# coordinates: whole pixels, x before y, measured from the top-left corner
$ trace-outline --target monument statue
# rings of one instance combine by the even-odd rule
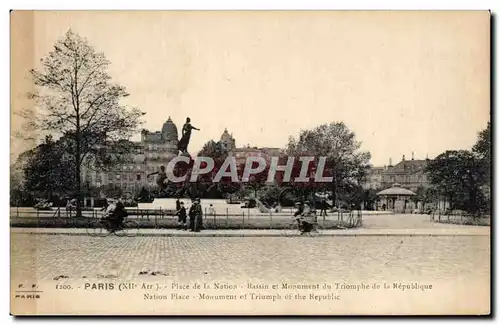
[[[186,120],[185,124],[183,125],[182,132],[182,136],[179,142],[178,143],[178,150],[181,151],[181,154],[187,154],[187,150],[189,143],[192,129],[193,130],[201,130],[191,125],[189,116]]]

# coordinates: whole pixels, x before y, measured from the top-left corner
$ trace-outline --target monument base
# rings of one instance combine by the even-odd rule
[[[190,160],[193,160],[192,156],[186,151],[187,152],[180,152],[179,156],[182,156],[190,158]]]

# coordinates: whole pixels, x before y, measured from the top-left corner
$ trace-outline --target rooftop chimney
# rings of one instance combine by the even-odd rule
[[[414,160],[414,152],[412,150],[412,160]]]

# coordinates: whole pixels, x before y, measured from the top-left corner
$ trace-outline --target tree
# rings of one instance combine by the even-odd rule
[[[123,194],[123,190],[119,187],[115,185],[109,185],[109,184],[105,186],[103,190],[106,197],[117,198],[117,197],[121,197]]]
[[[252,194],[254,198],[260,197],[259,191],[263,188],[267,192],[266,187],[270,185],[267,181],[269,170],[269,163],[266,163],[265,168],[261,172],[254,174],[249,175],[248,179],[242,185],[242,187],[252,190]],[[239,165],[239,174],[240,180],[243,176],[243,174],[246,167],[246,162]],[[258,162],[253,161],[251,168],[254,169],[258,168]]]
[[[27,160],[23,169],[24,175],[24,182],[25,190],[42,196],[52,201],[53,194],[61,195],[71,190],[74,186],[74,179],[68,176],[74,168],[73,163],[65,152],[64,147],[61,141],[54,142],[52,136],[47,136],[42,144],[26,153]]]
[[[370,189],[365,189],[363,192],[362,199],[364,203],[365,207],[365,209],[369,210],[373,210],[375,209],[375,205],[378,199],[377,195],[378,191],[378,190],[373,189],[369,188]]]
[[[271,207],[279,203],[278,201],[281,190],[278,186],[274,185],[267,185],[267,186],[259,188],[259,191],[257,196],[255,197],[257,198],[262,202],[269,207]]]
[[[488,122],[486,129],[485,129],[480,132],[479,131],[478,139],[476,143],[473,147],[473,152],[477,154],[480,158],[485,160],[489,164],[491,164],[491,124],[492,123]]]
[[[11,166],[10,175],[10,206],[32,206],[35,204],[33,196],[25,189],[24,174],[24,168],[25,164],[24,160],[27,159],[26,154],[21,154],[18,158],[16,162]]]
[[[108,158],[114,153],[127,150],[127,147],[116,149],[125,143],[121,140],[129,138],[137,129],[140,123],[139,118],[143,113],[136,109],[125,107],[120,104],[120,100],[128,95],[124,87],[116,84],[111,83],[111,78],[107,72],[110,62],[105,57],[103,53],[96,52],[87,40],[69,30],[63,38],[56,42],[54,50],[41,60],[41,70],[30,70],[37,91],[28,96],[37,103],[37,117],[29,121],[27,127],[33,130],[47,131],[56,134],[60,134],[71,140],[66,148],[67,152],[73,157],[74,167],[75,192],[77,197],[77,216],[81,216],[81,166],[86,161],[96,165],[113,162]],[[33,110],[23,113],[27,118],[33,115]]]
[[[208,174],[199,175],[198,180],[195,184],[189,183],[190,187],[196,187],[196,193],[208,195],[209,193],[212,198],[214,196],[214,192],[218,192],[217,196],[222,197],[226,194],[232,194],[237,192],[240,188],[240,183],[234,184],[229,177],[222,177],[221,181],[215,184],[213,180],[225,161],[229,154],[228,150],[224,148],[220,142],[211,140],[204,144],[204,145],[198,154],[201,157],[211,157],[214,161],[214,167]],[[202,168],[206,167],[203,163]]]
[[[425,205],[426,201],[427,203],[427,198],[426,194],[427,194],[426,188],[420,185],[416,190],[415,192],[416,196],[412,197],[412,200],[416,203],[421,202]]]
[[[422,208],[425,209],[426,205],[436,200],[438,196],[436,189],[437,188],[431,187],[426,187],[419,185],[415,192],[416,196],[412,197],[412,199],[416,204],[421,201],[422,205]]]
[[[445,197],[449,201],[451,209],[461,209],[475,214],[483,208],[484,204],[484,197],[479,187],[484,183],[484,171],[480,166],[477,158],[472,152],[463,150],[457,151],[447,151],[437,157],[427,165],[426,169],[431,183],[436,189],[440,195]]]
[[[334,122],[336,123],[325,124],[315,128],[316,129],[302,131],[297,139],[290,137],[287,149],[287,155],[296,157],[303,156],[326,157],[325,171],[323,175],[333,177],[332,183],[313,183],[314,189],[331,190],[333,193],[333,201],[337,202],[340,193],[347,193],[350,191],[357,191],[350,196],[358,200],[362,193],[358,193],[361,187],[360,186],[365,178],[369,167],[370,153],[368,152],[360,151],[361,143],[356,140],[355,135],[343,122]]]
[[[222,146],[220,142],[216,142],[213,140],[211,140],[204,144],[202,148],[198,154],[198,156],[209,157],[213,158],[215,160],[223,162],[224,160],[228,155],[228,151]]]
[[[484,181],[481,187],[482,190],[485,195],[485,207],[488,211],[490,207],[491,195],[490,196],[491,187],[491,167],[492,163],[491,156],[491,124],[489,121],[486,128],[479,133],[478,139],[472,150],[476,155],[478,159],[478,163],[484,174]]]

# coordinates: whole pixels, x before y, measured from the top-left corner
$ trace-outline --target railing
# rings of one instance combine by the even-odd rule
[[[246,209],[240,213],[230,213],[228,208],[222,213],[204,213],[203,218],[204,228],[217,229],[278,229],[290,224],[293,214],[293,210],[288,211],[263,213],[256,213]],[[84,226],[89,219],[101,218],[104,214],[104,211],[100,209],[82,211],[82,218],[76,218],[75,210],[67,210],[59,208],[45,211],[26,208],[19,209],[11,208],[11,224],[16,226],[57,227],[58,225],[64,227],[73,226],[77,227]],[[174,210],[162,209],[147,209],[127,208],[128,218],[138,221],[141,226],[147,228],[170,228],[178,226],[177,217]],[[362,224],[362,218],[361,211],[351,211],[349,212],[330,212],[325,216],[317,214],[318,223],[324,228],[347,228],[360,227]]]
[[[464,225],[473,225],[486,226],[490,226],[491,222],[491,216],[487,215],[483,215],[479,216],[466,213],[446,213],[443,211],[433,211],[430,216],[430,221],[441,223],[446,223]]]

